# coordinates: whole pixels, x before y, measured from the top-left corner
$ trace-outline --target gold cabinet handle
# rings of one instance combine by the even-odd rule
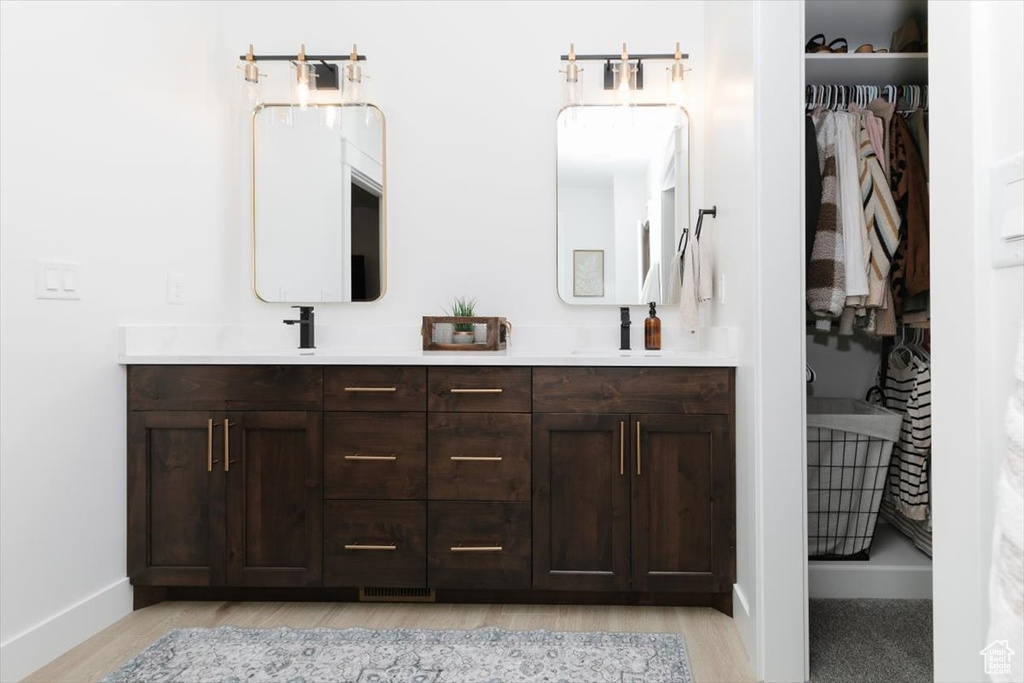
[[[232,425],[228,419],[224,419],[224,471],[229,473],[231,461],[230,456],[230,428]]]
[[[211,417],[208,421],[208,437],[207,460],[208,472],[212,472],[213,466],[213,420]]]
[[[357,454],[343,456],[345,460],[370,461],[394,461],[398,458],[395,454],[379,455],[372,455],[355,453]]]
[[[625,427],[625,422],[620,420],[620,476],[624,475],[624,465]]]
[[[503,388],[452,388],[449,393],[456,394],[498,394],[503,393]]]
[[[450,456],[450,460],[455,461],[489,462],[502,461],[504,457],[500,456],[473,456],[457,455],[455,456]]]
[[[451,552],[501,552],[504,548],[501,546],[464,546],[460,545],[449,548]]]
[[[393,551],[397,550],[397,544],[383,545],[366,545],[356,543],[358,544],[348,544],[344,545],[344,550],[375,551]]]
[[[641,425],[640,421],[637,421],[636,428],[636,434],[637,464],[637,468],[636,472],[639,477],[641,474]]]
[[[397,387],[344,387],[344,392],[357,393],[393,393],[397,391]]]

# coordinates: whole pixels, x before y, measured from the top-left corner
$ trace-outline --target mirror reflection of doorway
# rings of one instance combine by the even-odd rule
[[[352,238],[351,301],[372,301],[381,297],[381,197],[353,182],[351,209]]]

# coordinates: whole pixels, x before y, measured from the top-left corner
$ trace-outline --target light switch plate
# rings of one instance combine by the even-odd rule
[[[173,273],[168,273],[167,282],[167,300],[169,304],[178,305],[182,305],[185,303],[184,284],[184,276],[180,273]]]
[[[990,178],[991,194],[990,220],[992,263],[995,268],[1003,268],[1024,265],[1024,155],[1018,154],[992,165]]]
[[[35,295],[37,299],[49,299],[76,300],[80,299],[79,273],[80,263],[72,261],[51,259],[35,259]]]

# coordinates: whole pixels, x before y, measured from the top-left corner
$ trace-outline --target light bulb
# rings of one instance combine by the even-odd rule
[[[295,90],[295,94],[301,109],[304,110],[308,107],[311,90],[315,89],[315,70],[313,65],[306,61],[305,48],[304,43],[301,47],[297,60],[293,64],[296,70]]]
[[[576,57],[574,44],[571,44],[566,68],[564,72],[566,76],[565,100],[568,107],[574,107],[580,105],[582,101],[581,92],[581,87],[579,81],[579,73],[581,70],[576,63]]]
[[[348,61],[345,66],[345,80],[342,93],[342,100],[344,103],[353,104],[361,102],[362,94],[362,78],[363,80],[362,68],[358,60],[357,46],[354,44]]]
[[[675,60],[668,69],[669,73],[669,102],[679,107],[683,107],[685,100],[684,73],[685,71],[679,44],[680,43],[676,43]]]
[[[630,91],[632,68],[629,61],[629,57],[624,43],[622,48],[621,59],[619,64],[617,73],[618,81],[617,93],[620,104],[627,105],[630,103]]]

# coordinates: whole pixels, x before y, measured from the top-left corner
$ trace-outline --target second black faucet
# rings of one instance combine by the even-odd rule
[[[620,350],[630,350],[630,327],[631,323],[630,318],[630,311],[629,307],[620,307]]]
[[[290,325],[298,324],[300,327],[300,349],[310,349],[315,348],[314,310],[312,306],[292,306],[292,308],[298,308],[300,312],[299,320],[283,320],[284,323]]]

